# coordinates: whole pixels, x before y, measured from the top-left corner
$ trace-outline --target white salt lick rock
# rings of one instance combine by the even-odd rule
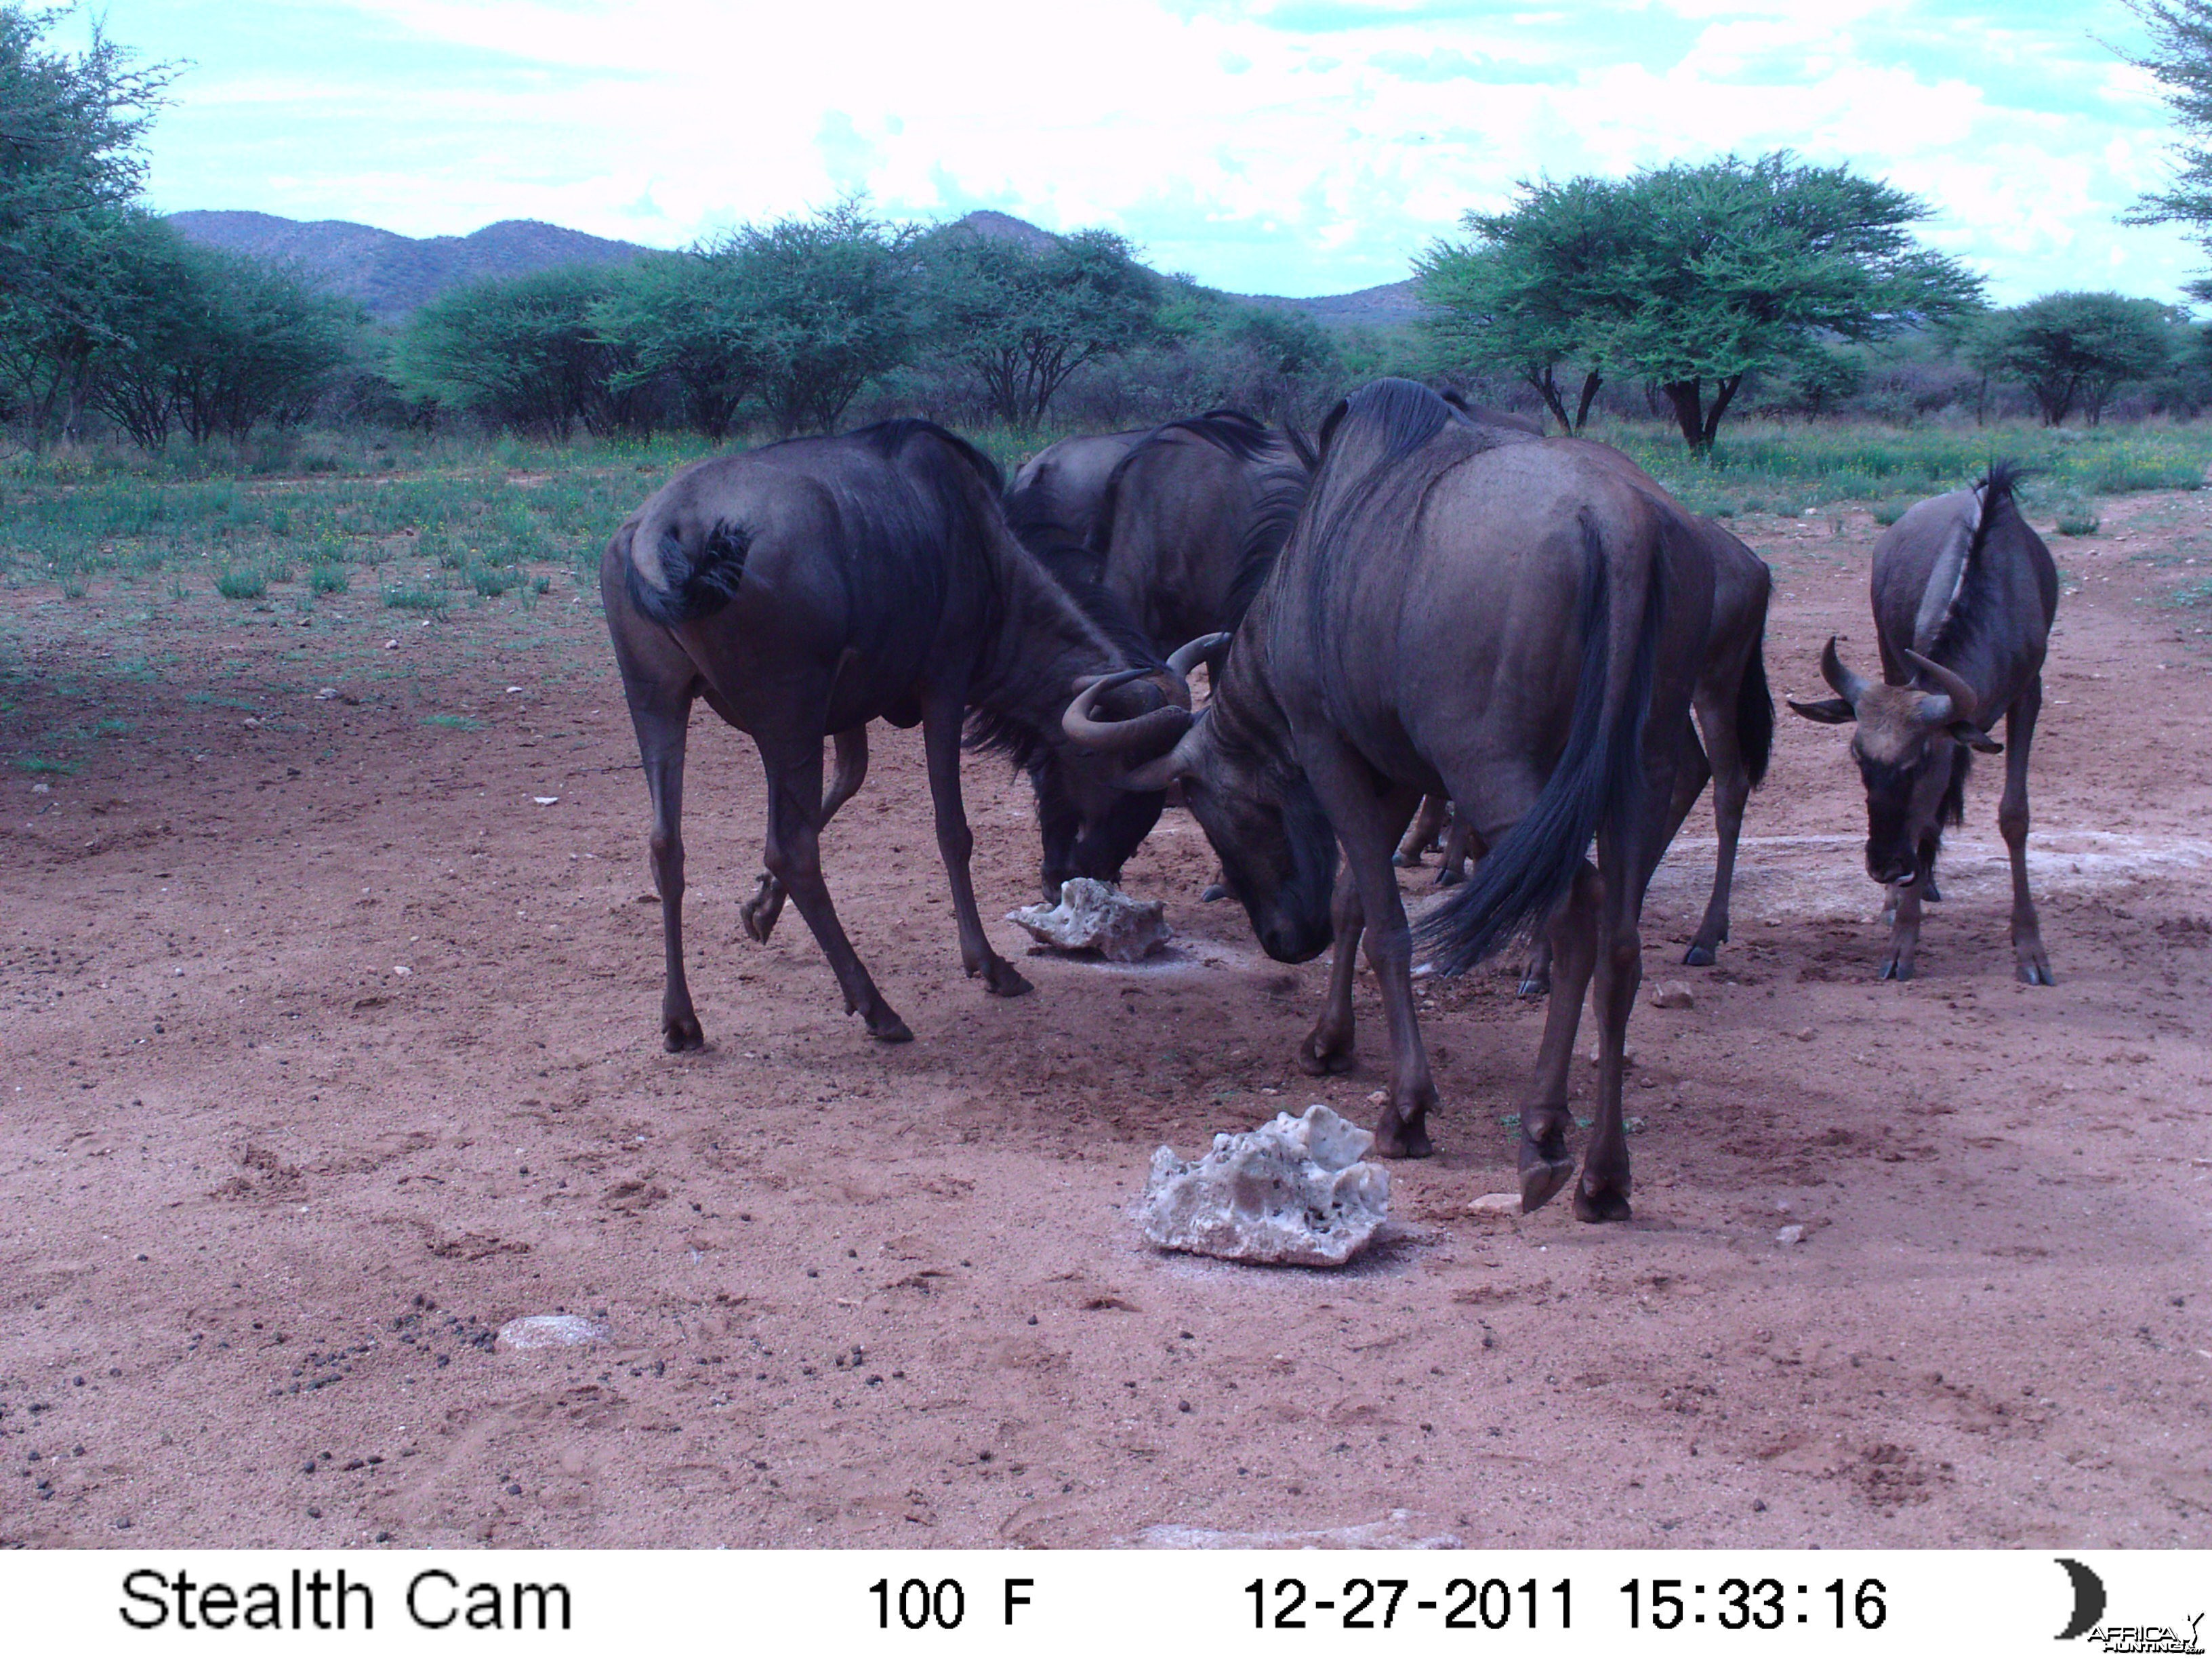
[[[1040,903],[1009,912],[1005,919],[1022,927],[1042,944],[1069,950],[1096,949],[1110,962],[1132,963],[1141,960],[1173,936],[1164,917],[1164,902],[1131,899],[1112,884],[1077,877],[1062,884],[1060,902],[1055,907]]]
[[[610,1340],[611,1333],[605,1324],[580,1316],[558,1314],[523,1316],[508,1322],[497,1332],[497,1343],[502,1347],[517,1351],[592,1345]]]
[[[1318,1103],[1297,1118],[1285,1112],[1251,1133],[1216,1135],[1211,1152],[1187,1164],[1165,1145],[1156,1151],[1137,1218],[1146,1239],[1157,1247],[1239,1261],[1304,1266],[1342,1266],[1366,1249],[1387,1218],[1389,1174],[1381,1164],[1362,1161],[1374,1138]]]

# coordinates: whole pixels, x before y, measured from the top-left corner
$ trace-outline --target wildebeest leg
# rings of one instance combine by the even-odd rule
[[[1640,915],[1644,894],[1657,854],[1648,855],[1635,839],[1601,833],[1598,845],[1601,888],[1592,999],[1599,1054],[1595,1118],[1572,1204],[1577,1218],[1588,1223],[1630,1219],[1631,1170],[1622,1104],[1626,1034],[1641,980]],[[1660,852],[1671,835],[1656,842]]]
[[[991,994],[1013,997],[1029,992],[1032,986],[993,950],[980,921],[969,869],[974,838],[964,815],[959,771],[963,708],[959,701],[938,699],[926,709],[924,721],[925,744],[938,841],[953,896],[963,968],[969,977],[981,973]]]
[[[1449,800],[1441,794],[1425,795],[1412,823],[1393,856],[1393,864],[1401,867],[1419,867],[1425,853],[1438,845],[1439,839],[1449,816]]]
[[[1735,726],[1734,689],[1721,696],[1700,685],[1696,726],[1685,722],[1670,815],[1669,842],[1693,807],[1708,779],[1712,781],[1717,836],[1716,872],[1706,909],[1684,957],[1685,966],[1713,966],[1721,944],[1729,939],[1733,873],[1744,809],[1749,795],[1748,772],[1742,759]]]
[[[1323,1012],[1295,1056],[1299,1070],[1310,1076],[1319,1077],[1347,1071],[1352,1064],[1354,1024],[1352,998],[1364,920],[1357,884],[1348,870],[1340,873],[1332,903],[1334,954]]]
[[[1418,1023],[1411,981],[1412,935],[1390,858],[1420,800],[1418,790],[1384,787],[1364,761],[1335,740],[1316,738],[1302,746],[1301,759],[1340,842],[1364,932],[1367,962],[1377,981],[1392,1047],[1389,1096],[1377,1117],[1375,1151],[1385,1158],[1425,1158],[1433,1151],[1425,1119],[1437,1097]],[[1352,970],[1342,939],[1332,969],[1332,994],[1341,980],[1347,999]],[[1341,879],[1332,915],[1340,914]]]
[[[632,699],[631,710],[651,804],[650,848],[656,886],[660,899],[664,933],[665,976],[662,1018],[665,1046],[671,1053],[702,1048],[704,1036],[688,988],[683,954],[682,904],[684,890],[684,857],[681,833],[683,779],[691,697],[688,694],[650,702]]]
[[[861,1014],[870,1036],[886,1042],[910,1041],[912,1033],[881,995],[842,928],[823,879],[819,860],[818,817],[823,799],[821,741],[817,738],[760,744],[770,793],[765,863],[770,874],[787,890],[829,962],[844,994],[847,1012]]]
[[[1472,825],[1462,813],[1455,811],[1449,820],[1442,842],[1438,869],[1435,882],[1437,886],[1456,885],[1468,879],[1468,865],[1471,852],[1476,852]]]
[[[1878,976],[1882,980],[1909,981],[1914,977],[1915,959],[1923,911],[1923,889],[1918,883],[1901,889],[1893,884],[1891,890],[1893,915],[1891,934]]]
[[[1597,872],[1586,864],[1577,873],[1572,890],[1547,928],[1553,990],[1537,1059],[1521,1103],[1517,1163],[1524,1213],[1532,1212],[1553,1198],[1572,1177],[1575,1166],[1566,1144],[1571,1114],[1568,1100],[1572,1056],[1582,1006],[1592,975],[1601,896]]]
[[[821,805],[817,823],[817,836],[842,805],[858,792],[866,776],[869,757],[866,728],[864,725],[835,735],[836,767],[829,791]],[[758,879],[755,896],[739,904],[741,922],[748,934],[760,943],[767,943],[780,916],[786,896],[785,889],[774,875],[764,871]]]
[[[2024,983],[2053,986],[2055,981],[2040,936],[2039,918],[2030,893],[2026,861],[2026,844],[2029,824],[2027,778],[2030,749],[2041,700],[2040,674],[2037,675],[2015,701],[2007,714],[2006,781],[1999,811],[2000,829],[2008,848],[2013,884],[2011,931],[2018,977]]]

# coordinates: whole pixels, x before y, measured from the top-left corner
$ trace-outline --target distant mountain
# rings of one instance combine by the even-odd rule
[[[534,221],[502,221],[462,237],[411,238],[343,220],[305,222],[251,211],[188,211],[168,216],[168,222],[190,240],[265,258],[295,260],[331,291],[355,298],[379,319],[398,319],[448,289],[566,265],[626,263],[652,250]]]
[[[396,321],[448,289],[570,264],[626,263],[654,250],[534,221],[502,221],[462,237],[413,238],[344,221],[301,222],[249,211],[185,211],[168,216],[168,222],[191,241],[266,258],[295,261],[331,291],[356,299],[377,319]],[[1307,312],[1326,326],[1398,326],[1416,319],[1421,309],[1410,280],[1337,295],[1302,297],[1231,295],[1230,298]],[[1008,240],[1035,250],[1052,245],[1053,234],[1011,215],[978,210],[956,222],[979,235]]]

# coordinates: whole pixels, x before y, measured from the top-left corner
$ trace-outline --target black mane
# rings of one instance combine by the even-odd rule
[[[1976,487],[1980,492],[1980,506],[1968,543],[1957,592],[1926,654],[1948,665],[1972,656],[1989,628],[2001,618],[2003,599],[1998,589],[1999,576],[1990,569],[1985,550],[1992,534],[2007,514],[2019,515],[2014,490],[2029,470],[2010,460],[1995,460]]]

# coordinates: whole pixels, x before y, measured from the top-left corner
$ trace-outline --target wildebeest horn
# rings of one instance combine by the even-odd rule
[[[1063,730],[1071,740],[1086,748],[1101,752],[1121,752],[1136,749],[1157,749],[1166,738],[1180,738],[1193,718],[1188,710],[1171,705],[1121,720],[1099,720],[1091,714],[1101,696],[1120,686],[1149,676],[1153,671],[1138,667],[1108,676],[1085,687],[1063,715]]]
[[[1179,678],[1187,681],[1191,670],[1229,641],[1231,635],[1225,632],[1216,632],[1188,641],[1170,655],[1167,665]]]
[[[1957,674],[1932,659],[1908,648],[1905,653],[1906,659],[1948,699],[1948,708],[1939,718],[1932,708],[1928,712],[1931,724],[1947,724],[1954,720],[1978,726],[1977,705],[1978,698],[1973,689]]]
[[[1869,684],[1864,678],[1843,664],[1837,650],[1836,636],[1831,635],[1825,647],[1820,662],[1823,678],[1833,690],[1855,709],[1867,691]]]

